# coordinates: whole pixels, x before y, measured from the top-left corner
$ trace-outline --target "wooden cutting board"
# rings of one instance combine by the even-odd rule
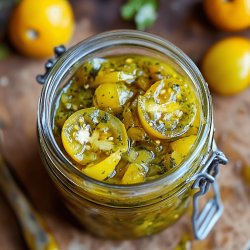
[[[35,60],[26,58],[14,52],[9,58],[0,62],[0,117],[1,125],[4,126],[6,140],[5,151],[6,156],[12,165],[35,205],[45,218],[59,242],[62,250],[93,250],[97,249],[106,250],[114,249],[147,250],[171,250],[176,245],[184,231],[190,230],[190,219],[189,215],[184,216],[178,223],[169,229],[157,235],[134,241],[115,242],[96,238],[90,235],[81,227],[75,221],[61,203],[39,158],[36,134],[36,120],[37,104],[41,88],[35,81],[35,76],[44,71],[44,61]],[[215,117],[215,123],[217,128],[216,135],[220,149],[224,151],[230,159],[230,164],[221,168],[220,180],[223,202],[225,206],[225,212],[213,231],[205,242],[196,244],[198,250],[243,250],[250,238],[250,198],[249,191],[240,174],[241,165],[250,162],[250,88],[243,93],[233,97],[213,97]],[[207,48],[216,41],[221,38],[233,35],[242,35],[250,38],[250,30],[232,34],[216,30],[206,19],[199,0],[164,0],[160,1],[159,15],[156,24],[147,31],[161,36],[177,45],[185,52],[198,64]],[[94,34],[113,29],[126,28],[134,28],[133,23],[120,20],[119,10],[123,0],[102,0],[82,1],[72,0],[76,18],[76,28],[72,45]],[[0,248],[11,250],[25,249],[16,221],[9,206],[0,194]]]

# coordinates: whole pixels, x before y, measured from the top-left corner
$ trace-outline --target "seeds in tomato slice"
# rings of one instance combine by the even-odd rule
[[[118,162],[122,153],[128,151],[128,140],[125,128],[121,121],[117,118],[110,114],[101,110],[94,108],[88,108],[76,112],[68,118],[64,124],[62,131],[62,141],[65,149],[69,156],[86,168],[92,167],[92,170],[97,169],[96,171],[103,168],[102,164],[109,164],[106,169],[114,169]],[[94,169],[93,165],[99,165]],[[94,171],[87,171],[87,173],[91,173]],[[95,175],[97,176],[101,177],[97,174]],[[94,175],[90,177],[94,177]]]
[[[188,84],[179,80],[174,78],[166,79],[157,82],[150,87],[144,96],[138,96],[138,112],[141,123],[144,128],[148,134],[154,137],[162,139],[170,139],[181,135],[185,133],[192,125],[194,121],[197,110],[198,103],[197,103],[195,95]]]

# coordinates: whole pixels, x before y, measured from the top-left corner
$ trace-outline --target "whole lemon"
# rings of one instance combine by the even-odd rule
[[[250,41],[244,38],[238,37],[233,37],[222,40],[218,42],[209,49],[204,58],[202,64],[202,72],[210,88],[215,92],[222,95],[230,95],[238,93],[242,91],[248,87],[250,82]]]
[[[44,0],[40,1],[34,0],[21,0],[20,2],[14,10],[11,16],[9,28],[9,33],[10,39],[14,46],[22,53],[28,56],[39,58],[46,57],[52,55],[54,47],[61,44],[67,44],[70,40],[73,34],[74,26],[74,21],[73,12],[71,7],[67,0]]]

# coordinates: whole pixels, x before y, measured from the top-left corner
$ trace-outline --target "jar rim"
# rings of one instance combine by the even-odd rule
[[[49,73],[42,90],[39,102],[38,115],[38,130],[41,136],[43,137],[45,145],[49,151],[53,151],[57,156],[59,160],[67,170],[73,173],[79,178],[92,184],[118,190],[132,191],[136,188],[141,189],[154,185],[159,185],[168,183],[172,183],[189,171],[189,167],[197,154],[199,154],[204,146],[205,142],[210,135],[211,129],[213,126],[212,109],[211,98],[207,84],[196,65],[194,63],[185,53],[170,42],[158,36],[145,32],[133,30],[122,29],[105,32],[90,37],[80,42],[67,50],[57,61]],[[188,75],[200,90],[203,103],[202,107],[204,118],[204,122],[200,128],[197,137],[195,145],[184,161],[174,170],[172,172],[150,181],[142,183],[126,185],[116,184],[112,184],[96,180],[84,174],[75,167],[66,157],[57,144],[55,140],[50,121],[51,111],[48,104],[50,100],[51,102],[49,93],[54,90],[55,92],[55,82],[59,83],[58,79],[65,70],[66,64],[68,68],[73,65],[80,59],[75,57],[84,51],[87,55],[95,50],[93,44],[103,45],[108,42],[110,46],[120,44],[118,43],[127,38],[131,43],[134,39],[150,43],[162,51],[167,51],[177,58],[178,64]]]

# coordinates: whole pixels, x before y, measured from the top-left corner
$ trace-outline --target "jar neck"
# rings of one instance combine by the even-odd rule
[[[206,84],[200,72],[193,62],[185,54],[172,44],[156,36],[142,32],[130,30],[116,30],[118,31],[106,32],[83,41],[71,48],[63,55],[58,60],[49,74],[42,91],[39,103],[38,118],[38,127],[41,149],[50,170],[61,183],[71,191],[87,194],[92,193],[90,198],[95,200],[95,195],[100,201],[100,196],[105,197],[112,195],[118,199],[117,203],[122,204],[132,197],[140,198],[143,200],[146,194],[148,199],[155,200],[164,189],[170,198],[173,192],[179,192],[192,178],[199,170],[199,165],[202,160],[211,149],[211,143],[213,135],[213,128],[211,104],[211,98]],[[94,57],[106,56],[111,53],[130,53],[143,52],[143,49],[149,53],[165,57],[184,71],[191,80],[195,87],[201,103],[203,120],[202,124],[198,133],[196,143],[185,161],[176,169],[172,169],[168,174],[150,182],[132,185],[113,185],[94,180],[85,175],[74,166],[65,156],[58,146],[52,132],[54,112],[58,95],[62,87],[70,78],[73,73],[84,61]]]

